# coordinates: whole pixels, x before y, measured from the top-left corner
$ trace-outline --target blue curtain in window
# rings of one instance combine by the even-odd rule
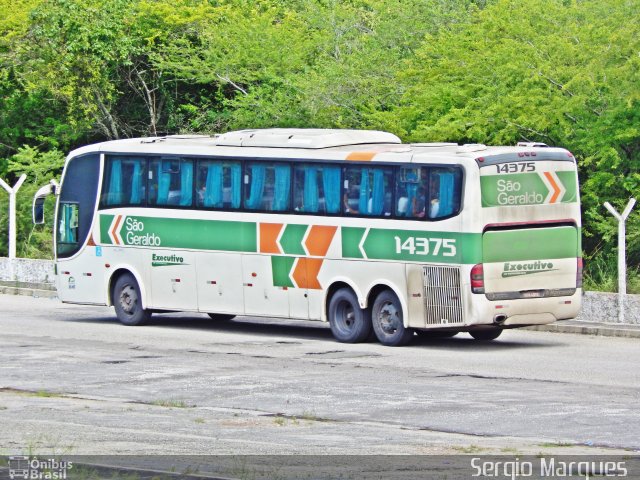
[[[369,178],[369,169],[363,167],[361,174],[360,190],[359,201],[359,212],[362,214],[369,214],[370,183]]]
[[[384,209],[385,192],[384,189],[384,171],[377,169],[373,171],[373,191],[372,196],[371,215],[381,215]]]
[[[203,205],[206,207],[222,208],[222,165],[219,163],[210,163],[207,167],[207,172],[205,186],[205,191],[203,195]]]
[[[61,241],[64,243],[75,243],[76,241],[72,225],[77,223],[77,220],[73,217],[75,217],[74,210],[72,206],[67,204],[68,205],[64,205],[64,239]]]
[[[141,161],[135,160],[133,173],[132,176],[132,184],[130,200],[130,204],[136,205],[141,203],[143,191],[143,187],[142,168]]]
[[[73,205],[69,205],[68,211],[68,215],[67,224],[69,234],[68,237],[68,241],[71,243],[76,243],[77,241],[76,235],[78,223],[78,210]]]
[[[246,203],[247,208],[252,209],[258,209],[261,207],[264,188],[266,170],[264,165],[250,165],[251,173],[250,195]]]
[[[315,213],[318,212],[319,206],[319,194],[317,174],[317,167],[304,167],[304,178],[303,201],[303,211]]]
[[[275,182],[274,197],[272,206],[272,210],[277,211],[282,211],[288,209],[289,203],[290,187],[291,183],[290,174],[290,167],[286,165],[276,165],[274,169],[275,171]]]
[[[241,164],[232,164],[229,166],[231,173],[231,204],[232,208],[240,208],[241,198]]]
[[[323,176],[323,186],[325,202],[327,213],[339,213],[340,207],[340,167],[324,167],[322,172]]]
[[[407,197],[407,207],[405,212],[405,216],[410,217],[416,215],[421,212],[413,212],[414,205],[417,201],[417,197],[418,183],[406,183]]]
[[[180,169],[181,173],[180,192],[180,206],[191,206],[193,199],[193,163],[190,161],[182,161]]]
[[[112,205],[122,204],[122,161],[118,159],[111,160],[111,173],[110,180],[107,197],[107,204]]]
[[[444,172],[439,174],[440,181],[439,196],[439,208],[437,216],[441,217],[451,215],[453,211],[454,177],[453,172]]]
[[[163,172],[162,166],[163,162],[161,160],[158,164],[157,172],[158,178],[158,189],[156,203],[159,205],[164,205],[168,203],[168,199],[170,187],[171,179],[171,174]]]

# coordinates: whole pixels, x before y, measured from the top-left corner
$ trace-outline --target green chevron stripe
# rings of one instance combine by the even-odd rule
[[[307,225],[289,224],[285,228],[280,240],[281,245],[284,253],[292,255],[305,255],[305,251],[302,245],[302,241],[307,230]]]
[[[295,261],[295,257],[273,256],[271,258],[273,282],[273,286],[289,287],[293,288],[294,286],[289,276],[291,270]]]
[[[112,242],[108,234],[108,231],[115,216],[113,215],[100,215],[99,221],[100,229],[100,243],[111,246]]]

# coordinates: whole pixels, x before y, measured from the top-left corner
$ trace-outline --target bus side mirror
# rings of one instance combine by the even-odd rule
[[[58,185],[55,180],[51,180],[49,184],[42,187],[37,191],[34,197],[32,209],[32,218],[34,224],[44,224],[44,203],[47,196],[51,194],[58,194]]]

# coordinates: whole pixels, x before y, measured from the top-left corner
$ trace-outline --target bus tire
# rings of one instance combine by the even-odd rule
[[[469,333],[475,340],[480,341],[490,341],[495,339],[499,337],[503,330],[502,328],[494,327],[489,329],[475,330],[470,331]]]
[[[414,330],[404,327],[402,307],[398,298],[391,290],[384,290],[377,296],[372,309],[372,320],[373,328],[378,339],[383,345],[390,346],[400,346],[405,345],[410,342],[414,334]]]
[[[228,314],[210,313],[206,314],[213,320],[218,321],[227,321],[232,319],[236,317],[234,316],[236,315]]]
[[[367,340],[371,332],[371,314],[369,309],[361,309],[359,305],[357,297],[351,289],[343,288],[334,293],[329,304],[328,314],[331,331],[335,339],[343,343],[358,343]]]
[[[118,318],[121,323],[128,326],[134,326],[143,325],[149,321],[152,312],[142,307],[140,290],[137,282],[134,276],[129,273],[125,273],[116,280],[113,291],[113,304]]]

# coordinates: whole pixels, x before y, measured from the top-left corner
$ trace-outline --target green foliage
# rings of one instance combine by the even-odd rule
[[[17,244],[16,253],[18,257],[35,258],[52,258],[52,231],[55,203],[53,197],[48,197],[45,202],[45,225],[34,225],[31,218],[33,197],[39,188],[53,179],[58,179],[64,163],[64,156],[59,150],[52,150],[45,152],[40,152],[37,148],[24,146],[14,155],[7,160],[7,171],[15,180],[25,173],[28,177],[18,191],[16,202],[17,232]],[[4,256],[8,255],[8,208],[0,208],[0,255]],[[8,202],[8,196],[3,189],[0,193],[0,205],[6,206]],[[12,186],[14,181],[9,182]]]
[[[410,86],[399,105],[390,112],[381,112],[376,116],[379,126],[395,130],[411,140],[473,142],[496,144],[513,144],[519,140],[539,141],[568,148],[579,158],[585,226],[585,247],[590,252],[602,238],[608,242],[607,254],[611,254],[615,224],[601,204],[608,200],[619,208],[631,197],[640,194],[640,57],[636,54],[640,48],[640,23],[628,20],[638,15],[634,2],[596,1],[576,2],[527,0],[521,1],[499,0],[452,28],[427,37],[408,68],[399,77],[401,82]],[[639,238],[640,215],[637,210],[630,220],[630,257],[636,264],[640,261]]]
[[[231,129],[281,126],[387,129],[411,141],[443,141],[512,144],[520,140],[540,141],[570,149],[579,159],[586,257],[589,279],[604,285],[615,262],[616,221],[601,207],[605,200],[622,209],[629,196],[640,196],[640,24],[637,19],[637,2],[622,1],[510,0],[346,0],[133,0],[0,0],[0,175],[11,184],[25,171],[30,178],[19,194],[21,255],[40,255],[49,248],[50,232],[30,227],[30,194],[60,171],[62,154],[79,145],[113,138],[187,132],[214,133]],[[638,207],[627,224],[630,267],[640,266],[640,211]],[[6,236],[0,232],[0,253],[6,249]],[[0,225],[6,225],[6,209],[1,208]]]

